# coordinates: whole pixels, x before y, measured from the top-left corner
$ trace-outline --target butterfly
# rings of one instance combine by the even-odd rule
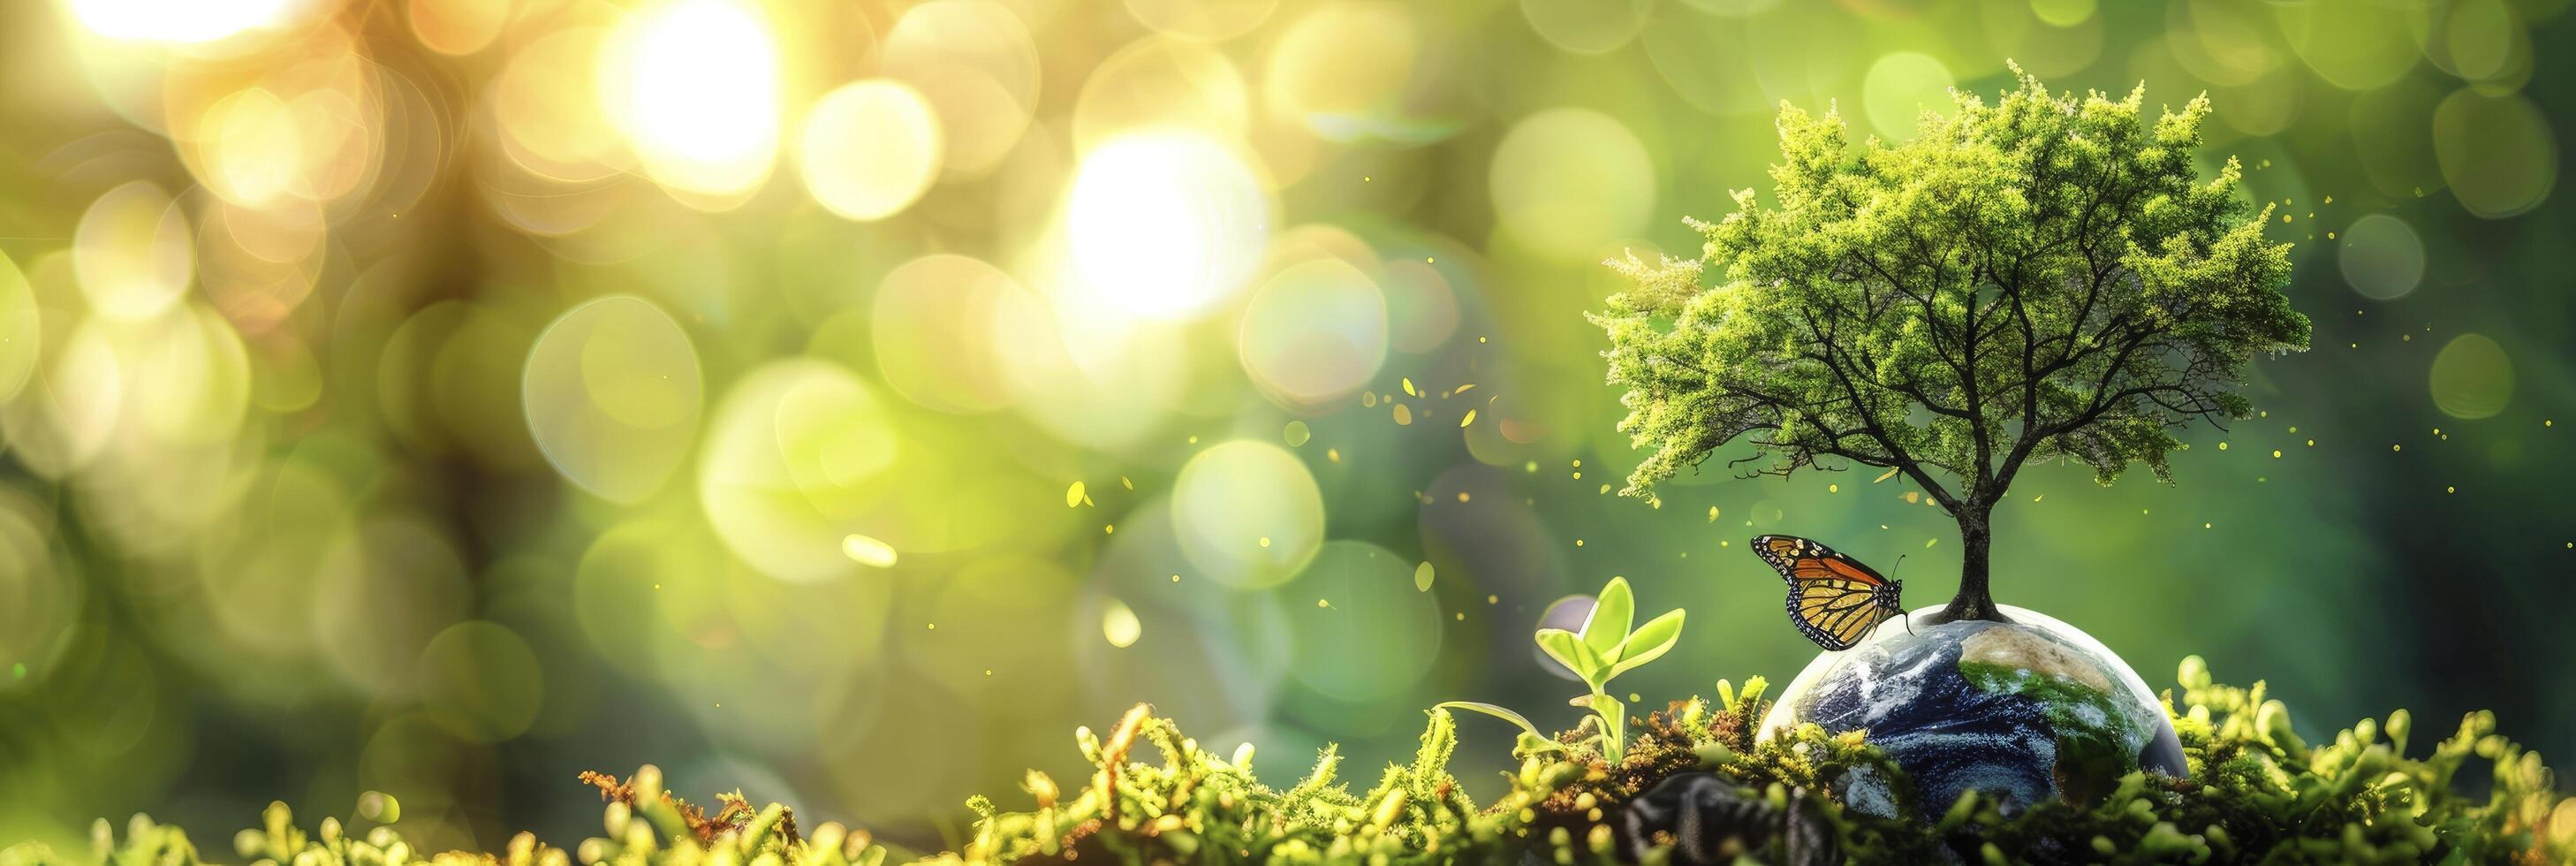
[[[1789,587],[1785,608],[1794,624],[1807,637],[1827,650],[1845,650],[1857,644],[1885,620],[1906,615],[1900,603],[1902,583],[1808,538],[1768,534],[1752,539],[1753,550],[1783,577]]]

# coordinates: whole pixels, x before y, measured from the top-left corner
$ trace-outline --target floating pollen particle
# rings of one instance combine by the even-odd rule
[[[1114,598],[1108,600],[1103,613],[1102,627],[1104,636],[1108,643],[1114,647],[1123,649],[1133,645],[1141,636],[1141,622],[1133,610],[1121,601]]]
[[[898,562],[898,552],[885,542],[866,535],[852,534],[845,537],[842,547],[844,554],[857,563],[877,568],[891,568]]]

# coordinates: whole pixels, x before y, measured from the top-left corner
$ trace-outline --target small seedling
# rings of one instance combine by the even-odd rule
[[[1684,610],[1673,609],[1633,629],[1634,602],[1625,578],[1614,578],[1600,591],[1594,608],[1579,632],[1553,628],[1541,628],[1534,637],[1541,650],[1573,672],[1591,689],[1589,694],[1573,698],[1571,704],[1591,709],[1598,724],[1588,742],[1595,742],[1603,758],[1616,765],[1625,756],[1625,705],[1607,692],[1607,684],[1615,677],[1662,656],[1677,642],[1684,622]],[[1563,749],[1521,714],[1495,705],[1472,702],[1447,702],[1440,707],[1473,711],[1510,721],[1522,729],[1524,748]]]

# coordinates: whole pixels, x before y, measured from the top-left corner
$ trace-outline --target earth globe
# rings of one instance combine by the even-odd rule
[[[1766,740],[1809,721],[1832,733],[1865,730],[1865,740],[1885,751],[1912,781],[1911,797],[1903,797],[1875,773],[1860,772],[1843,783],[1846,806],[1871,814],[1896,818],[1900,802],[1910,803],[1919,816],[1937,816],[1970,789],[1995,798],[2007,815],[2051,799],[2082,806],[2097,801],[2133,770],[2187,777],[2185,756],[2160,700],[2120,657],[2080,630],[2035,611],[1999,604],[2008,622],[1978,620],[1932,623],[1937,606],[1888,620],[1853,649],[1822,653],[1781,692],[1758,734]]]

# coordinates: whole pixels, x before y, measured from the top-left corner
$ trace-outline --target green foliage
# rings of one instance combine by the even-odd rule
[[[1249,747],[1219,758],[1140,705],[1104,740],[1083,729],[1076,740],[1095,771],[1085,787],[1066,792],[1042,772],[1028,775],[1029,811],[1008,812],[975,797],[976,832],[961,849],[922,862],[979,864],[1029,861],[1353,863],[1505,862],[1528,852],[1557,863],[1614,863],[1622,804],[1678,772],[1709,771],[1776,813],[1795,803],[1817,810],[1842,854],[1863,862],[1928,862],[2285,863],[2563,863],[2576,859],[2576,801],[2557,796],[2540,758],[2496,734],[2491,713],[2470,713],[2450,736],[2408,755],[2413,723],[2404,710],[2358,723],[2313,746],[2292,733],[2288,710],[2259,683],[2247,689],[2215,684],[2198,658],[2190,658],[2165,702],[2193,771],[2188,781],[2133,773],[2091,807],[2048,803],[2008,817],[1973,792],[1944,808],[1920,808],[1931,820],[1890,820],[1843,810],[1835,798],[1848,774],[1865,767],[1905,790],[1904,775],[1858,733],[1829,735],[1811,724],[1759,742],[1751,733],[1766,708],[1763,680],[1718,684],[1719,702],[1679,701],[1648,717],[1621,761],[1570,751],[1527,753],[1493,803],[1473,803],[1446,769],[1458,739],[1451,714],[1435,708],[1411,762],[1386,766],[1374,787],[1355,795],[1338,778],[1339,752],[1327,747],[1304,780],[1281,790],[1256,779]],[[264,827],[236,837],[236,854],[255,866],[398,866],[408,863],[660,866],[874,866],[888,855],[864,834],[828,824],[801,838],[783,806],[754,810],[733,796],[714,819],[659,791],[659,774],[648,767],[625,785],[607,784],[606,835],[581,842],[569,855],[520,833],[501,854],[424,854],[403,843],[397,822],[355,836],[327,817],[310,836],[294,826],[283,804],[271,807]],[[0,866],[70,863],[189,866],[203,862],[184,833],[138,816],[120,843],[101,820],[92,852],[68,857],[32,844],[0,851]],[[2474,761],[2494,780],[2482,794],[2455,783]],[[1139,742],[1160,753],[1159,764],[1131,758]],[[1780,842],[1754,838],[1748,851]]]
[[[2205,97],[2151,119],[2143,110],[2144,85],[2123,99],[2055,94],[2027,75],[1995,105],[1963,92],[1948,115],[1926,114],[1911,142],[1849,146],[1844,120],[1784,105],[1778,121],[1783,162],[1773,167],[1774,199],[1766,204],[1750,189],[1734,193],[1737,211],[1716,222],[1690,221],[1706,240],[1699,257],[1608,262],[1635,285],[1591,318],[1609,332],[1609,377],[1631,411],[1619,428],[1652,454],[1630,475],[1627,494],[1651,497],[1654,485],[1742,436],[1750,439],[1757,474],[1853,463],[1901,471],[1965,524],[1984,515],[2025,463],[2065,459],[2089,465],[2105,484],[2136,462],[2163,476],[2179,429],[2198,419],[2225,420],[2251,408],[2235,389],[2254,354],[2306,348],[2310,325],[2279,292],[2289,279],[2288,246],[2264,238],[2270,208],[2255,211],[2239,197],[2239,169],[2232,157],[2212,180],[2199,180],[2191,157],[2210,107]]]
[[[399,808],[393,798],[373,791],[361,797],[355,823],[375,825],[360,833],[333,817],[324,817],[310,835],[300,828],[285,803],[272,803],[263,814],[263,826],[235,834],[232,848],[237,861],[251,866],[570,866],[575,861],[596,866],[881,866],[889,852],[866,833],[828,822],[807,835],[798,835],[790,810],[777,803],[756,811],[737,795],[722,796],[725,806],[714,818],[662,790],[659,769],[647,765],[622,785],[600,774],[584,774],[609,800],[603,815],[603,836],[586,839],[572,853],[539,842],[532,833],[517,833],[499,853],[429,852],[416,849],[402,837]],[[120,843],[105,818],[94,823],[90,852],[70,856],[33,843],[0,849],[0,866],[46,866],[79,862],[112,866],[199,866],[207,862],[182,830],[137,814]]]
[[[1594,731],[1580,742],[1598,749],[1612,764],[1621,761],[1625,745],[1626,706],[1606,691],[1610,680],[1664,655],[1677,641],[1686,616],[1682,609],[1673,609],[1634,629],[1633,594],[1624,578],[1614,577],[1601,591],[1580,632],[1544,627],[1534,634],[1540,649],[1572,672],[1590,688],[1590,694],[1576,698],[1573,704],[1593,710]],[[1465,709],[1509,720],[1524,730],[1525,742],[1536,740],[1543,748],[1555,745],[1521,714],[1493,705],[1473,702],[1450,702],[1439,705],[1439,709]]]

